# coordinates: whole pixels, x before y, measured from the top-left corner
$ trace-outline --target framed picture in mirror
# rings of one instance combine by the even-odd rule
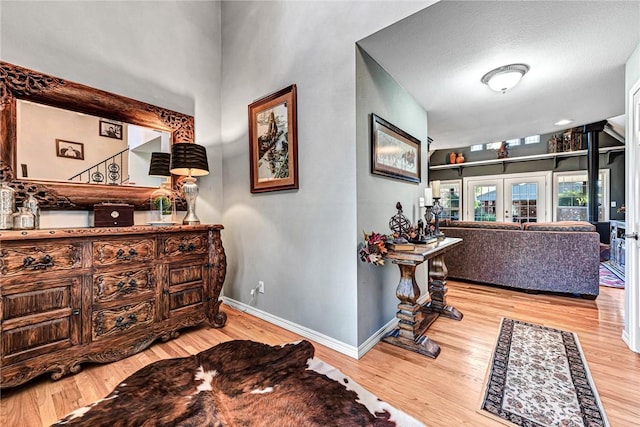
[[[84,144],[82,143],[75,142],[58,139],[56,139],[56,153],[58,157],[62,157],[72,159],[84,160]]]
[[[122,140],[123,136],[123,124],[114,123],[102,120],[99,120],[99,135],[105,137],[117,139]]]

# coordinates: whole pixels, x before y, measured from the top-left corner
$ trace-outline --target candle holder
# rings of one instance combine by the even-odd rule
[[[431,209],[431,213],[433,214],[435,223],[434,235],[437,239],[441,240],[445,238],[445,235],[440,231],[439,226],[439,215],[443,212],[443,208],[440,202],[440,197],[433,197],[433,201],[434,205]]]

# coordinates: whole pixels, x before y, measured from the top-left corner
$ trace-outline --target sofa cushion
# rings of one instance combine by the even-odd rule
[[[524,223],[522,229],[530,231],[579,231],[594,232],[597,230],[595,225],[585,221],[560,221],[558,222]]]
[[[468,228],[496,229],[522,230],[521,223],[507,222],[482,221],[451,221],[451,227]]]

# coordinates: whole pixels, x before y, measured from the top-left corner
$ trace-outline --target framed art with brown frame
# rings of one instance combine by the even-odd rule
[[[267,192],[281,190],[298,189],[297,132],[296,85],[294,84],[255,101],[248,106],[251,189],[251,193]]]
[[[383,119],[375,114],[371,114],[371,170],[372,174],[380,175],[417,183],[421,183],[421,141]]]
[[[123,124],[115,123],[103,120],[99,120],[99,136],[117,139],[123,140]]]
[[[58,157],[62,157],[72,159],[84,160],[84,144],[82,143],[56,139],[56,153]]]

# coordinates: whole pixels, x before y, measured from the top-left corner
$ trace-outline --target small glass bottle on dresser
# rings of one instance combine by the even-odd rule
[[[14,212],[15,202],[15,191],[10,187],[4,181],[0,183],[0,230],[12,229],[12,216]]]
[[[29,210],[26,205],[19,208],[19,210],[12,215],[13,221],[12,221],[14,229],[35,229],[35,218],[33,214]]]
[[[28,197],[24,202],[24,206],[26,206],[29,211],[33,214],[34,218],[34,228],[39,230],[40,222],[40,211],[38,202],[33,193],[29,192]]]

